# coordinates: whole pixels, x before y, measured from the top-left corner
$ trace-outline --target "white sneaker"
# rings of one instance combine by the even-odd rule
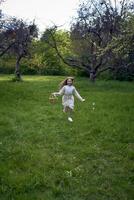
[[[70,117],[68,117],[68,121],[73,122],[73,119]]]

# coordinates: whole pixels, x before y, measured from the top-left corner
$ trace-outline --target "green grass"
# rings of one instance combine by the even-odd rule
[[[133,140],[134,130],[134,84],[126,82],[106,81],[98,81],[94,84],[90,83],[88,79],[82,78],[76,78],[75,85],[81,96],[87,100],[82,103],[76,99],[75,104],[74,123],[67,122],[66,116],[62,111],[61,100],[60,96],[57,104],[51,105],[48,100],[50,93],[56,91],[59,83],[64,77],[23,76],[24,82],[19,83],[11,82],[11,76],[0,76],[0,77],[0,200],[133,200],[134,168]],[[96,102],[95,110],[92,110],[92,103]]]

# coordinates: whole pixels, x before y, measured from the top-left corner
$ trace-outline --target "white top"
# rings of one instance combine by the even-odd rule
[[[70,85],[66,85],[62,87],[59,92],[55,92],[54,94],[56,95],[60,95],[71,96],[74,94],[80,101],[83,101],[83,99],[80,95],[76,89],[73,85],[69,86]]]

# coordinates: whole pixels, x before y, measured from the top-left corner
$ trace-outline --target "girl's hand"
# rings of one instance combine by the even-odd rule
[[[55,96],[56,96],[55,92],[53,93],[51,94]]]
[[[82,102],[86,101],[84,100],[86,99],[82,99]]]

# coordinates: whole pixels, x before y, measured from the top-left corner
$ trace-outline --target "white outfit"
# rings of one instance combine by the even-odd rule
[[[59,92],[56,92],[53,94],[58,95],[63,95],[62,98],[62,106],[63,104],[64,108],[66,107],[70,107],[72,110],[74,107],[74,98],[73,94],[74,95],[81,101],[83,101],[83,99],[78,92],[75,87],[71,85],[72,86],[66,85],[62,87]]]

